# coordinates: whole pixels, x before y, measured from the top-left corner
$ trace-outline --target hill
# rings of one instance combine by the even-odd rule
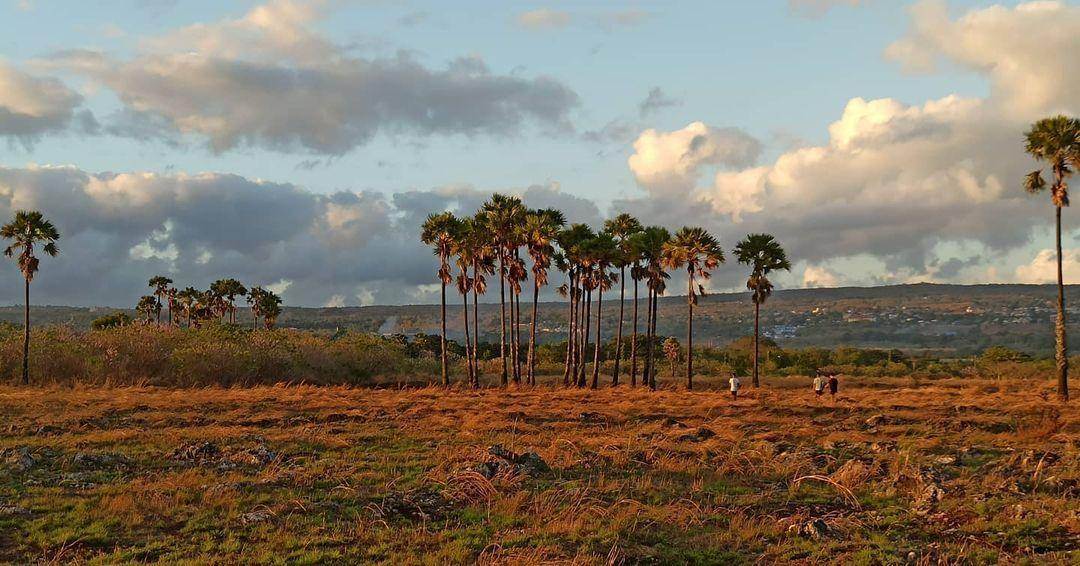
[[[830,347],[843,346],[930,351],[939,355],[969,356],[991,345],[1004,345],[1038,355],[1051,354],[1055,288],[1050,285],[961,285],[915,284],[894,286],[785,290],[777,291],[762,310],[762,331],[785,347]],[[329,308],[287,307],[279,321],[282,326],[314,330],[352,329],[389,334],[438,333],[439,305],[403,305]],[[695,311],[696,343],[703,345],[721,345],[752,332],[752,312],[747,293],[724,293],[705,296]],[[34,319],[39,324],[64,324],[87,329],[92,320],[116,309],[49,306],[34,307]],[[680,336],[685,332],[685,296],[661,297],[658,330],[661,334]],[[541,303],[539,337],[546,342],[561,340],[565,334],[565,302]],[[498,340],[499,304],[480,304],[481,338],[490,341]],[[603,335],[613,337],[618,307],[611,294],[605,299]],[[460,302],[448,304],[448,330],[455,339],[463,335]],[[0,320],[19,324],[23,314],[18,306],[0,307]],[[1075,346],[1080,346],[1080,330],[1070,323]],[[241,310],[239,323],[251,323],[249,314]],[[1070,308],[1071,320],[1077,322],[1080,309]],[[625,332],[629,333],[630,304],[628,300]],[[1072,296],[1076,287],[1066,290]]]

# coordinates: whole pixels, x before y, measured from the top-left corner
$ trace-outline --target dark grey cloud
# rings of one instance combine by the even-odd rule
[[[639,105],[639,115],[643,117],[651,114],[666,108],[678,106],[682,104],[681,100],[669,96],[658,86],[651,88],[645,99]]]

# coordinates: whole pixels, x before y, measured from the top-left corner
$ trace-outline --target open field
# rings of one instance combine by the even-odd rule
[[[85,388],[0,388],[0,561],[254,563],[668,563],[798,562],[903,563],[1026,561],[1041,563],[1080,561],[1080,410],[1054,402],[1050,381],[1003,382],[977,379],[914,382],[907,378],[846,379],[836,402],[814,399],[804,379],[772,380],[733,403],[724,391],[518,389],[358,389],[338,387],[263,387],[228,389]]]

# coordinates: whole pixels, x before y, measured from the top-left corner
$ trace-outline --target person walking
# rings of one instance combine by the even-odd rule
[[[737,400],[738,394],[739,389],[741,384],[740,381],[733,371],[729,380],[730,391],[733,400]]]
[[[815,376],[813,382],[813,388],[816,396],[819,398],[823,395],[826,384],[826,380],[821,376],[819,372],[815,371]]]
[[[835,373],[831,373],[828,380],[828,386],[831,397],[834,401],[838,391],[839,383],[838,379]]]

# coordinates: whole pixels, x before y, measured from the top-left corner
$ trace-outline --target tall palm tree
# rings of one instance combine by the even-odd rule
[[[770,234],[751,234],[736,245],[734,252],[739,262],[751,267],[751,274],[747,282],[747,287],[751,292],[751,298],[754,305],[754,332],[753,387],[759,387],[760,306],[770,297],[774,287],[767,277],[772,271],[781,270],[790,271],[791,265],[782,246]]]
[[[524,215],[524,206],[519,198],[495,193],[481,208],[498,257],[498,271],[500,279],[500,355],[502,366],[501,383],[508,386],[507,333],[506,290],[508,274],[507,263],[510,247],[514,244],[512,236],[515,227],[519,225]]]
[[[646,356],[642,376],[643,382],[653,390],[657,387],[655,366],[653,364],[657,317],[658,296],[666,291],[666,280],[670,277],[664,270],[664,266],[662,261],[664,245],[671,239],[670,233],[664,228],[657,226],[650,226],[635,241],[643,263],[643,273],[648,293],[647,301],[646,336],[645,342]]]
[[[633,284],[632,332],[630,357],[631,367],[630,374],[632,387],[637,385],[638,365],[638,353],[639,333],[638,329],[639,315],[639,284],[646,276],[646,270],[642,262],[642,255],[644,232],[640,231],[628,237],[624,260],[630,266],[630,274]]]
[[[529,255],[532,261],[533,287],[533,300],[527,361],[527,383],[536,386],[535,368],[536,336],[538,317],[538,301],[540,288],[548,283],[548,271],[551,266],[555,240],[565,223],[565,217],[561,211],[554,209],[533,210],[527,215],[523,230],[524,241]]]
[[[618,250],[617,243],[611,235],[606,233],[601,233],[591,242],[593,265],[594,269],[593,273],[594,281],[593,285],[597,290],[596,332],[593,364],[592,389],[598,388],[599,371],[602,364],[602,337],[601,333],[603,292],[613,286],[613,279],[619,277],[608,270],[618,261]]]
[[[567,274],[567,282],[560,292],[569,298],[569,302],[567,323],[568,327],[566,361],[564,372],[564,385],[576,384],[581,351],[580,344],[580,321],[583,308],[581,301],[583,297],[581,263],[581,257],[585,244],[595,236],[593,232],[586,224],[574,224],[559,233],[555,239],[562,251],[557,257],[558,267]]]
[[[42,252],[51,257],[57,256],[60,252],[55,242],[61,238],[59,232],[51,222],[44,218],[42,212],[21,210],[16,212],[12,221],[0,228],[0,238],[13,241],[4,249],[4,255],[10,258],[18,254],[17,264],[24,277],[24,326],[22,372],[23,385],[29,384],[30,307],[29,302],[30,285],[39,268],[39,259],[35,253],[35,246],[40,245]]]
[[[705,295],[705,287],[697,281],[711,278],[711,271],[726,260],[717,239],[701,227],[682,227],[664,247],[662,260],[665,266],[674,269],[686,266],[688,283],[687,298],[688,310],[686,348],[686,377],[688,389],[693,390],[693,310],[700,296]]]
[[[166,302],[165,299],[172,284],[173,280],[167,277],[158,275],[149,279],[149,287],[153,289],[152,295],[155,297],[158,303],[157,314],[157,323],[160,324],[160,314],[163,306]],[[168,319],[169,324],[171,325],[171,303],[170,305]]]
[[[479,387],[480,368],[479,363],[479,345],[480,325],[478,305],[478,297],[487,293],[487,276],[494,275],[496,251],[491,239],[486,235],[486,221],[483,214],[479,213],[471,219],[471,236],[473,278],[472,290],[473,294],[473,318],[475,322],[475,331],[473,335],[473,349],[475,373],[473,387]]]
[[[1038,161],[1047,163],[1051,168],[1053,179],[1049,187],[1055,213],[1057,268],[1057,316],[1055,326],[1056,350],[1056,365],[1059,397],[1064,401],[1068,401],[1068,356],[1066,336],[1066,319],[1062,265],[1061,220],[1062,208],[1069,205],[1067,180],[1075,168],[1080,168],[1080,119],[1059,115],[1037,121],[1025,135],[1026,140],[1025,151]],[[1025,187],[1029,193],[1038,193],[1048,187],[1040,168],[1025,176]]]
[[[620,271],[619,277],[620,285],[620,302],[612,385],[618,385],[619,381],[621,360],[623,356],[622,344],[625,303],[626,273],[628,266],[632,267],[633,263],[632,236],[643,231],[642,223],[628,213],[623,213],[605,222],[604,231],[616,238],[619,254],[616,265]],[[636,295],[635,297],[635,313],[636,311]],[[635,329],[636,327],[636,314],[635,316]]]
[[[450,211],[429,215],[422,227],[421,240],[424,244],[431,246],[439,260],[438,277],[441,283],[441,366],[442,382],[445,386],[450,384],[449,375],[446,336],[446,287],[453,280],[450,270],[449,260],[452,254],[455,235],[460,229],[460,222]]]

